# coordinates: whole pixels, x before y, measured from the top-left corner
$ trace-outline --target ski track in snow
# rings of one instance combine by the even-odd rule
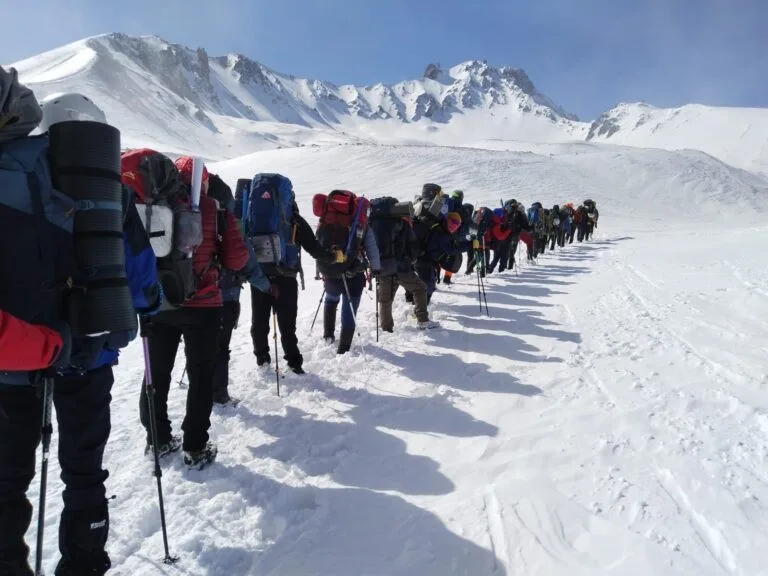
[[[418,332],[400,291],[394,306],[396,333],[375,335],[373,292],[364,292],[359,314],[360,326],[351,353],[339,358],[320,338],[322,320],[308,332],[322,289],[307,266],[307,290],[300,295],[298,332],[308,376],[285,375],[277,398],[274,369],[255,366],[250,340],[250,297],[244,292],[242,316],[232,342],[231,393],[243,400],[236,408],[213,408],[211,436],[219,445],[219,461],[203,471],[186,471],[177,456],[163,462],[163,483],[171,551],[181,557],[178,565],[165,567],[152,459],[143,456],[144,433],[138,421],[138,395],[143,369],[140,345],[132,344],[120,358],[113,395],[113,430],[107,453],[111,518],[109,549],[117,575],[418,576],[587,575],[767,575],[763,552],[768,545],[768,378],[766,374],[765,270],[753,260],[768,249],[768,239],[749,221],[712,235],[697,234],[702,223],[693,219],[676,229],[632,216],[633,183],[614,195],[613,173],[569,158],[564,171],[549,158],[526,157],[522,172],[518,156],[459,151],[384,148],[374,151],[285,151],[254,156],[219,168],[228,179],[266,164],[296,176],[302,210],[314,192],[338,184],[339,174],[358,174],[368,189],[392,175],[389,186],[419,189],[422,161],[435,167],[435,180],[449,182],[483,162],[499,181],[527,174],[525,200],[557,201],[566,184],[592,181],[603,217],[594,240],[545,253],[533,266],[519,250],[520,271],[489,275],[485,282],[490,318],[479,309],[476,276],[455,275],[453,286],[439,285],[431,309],[440,329]],[[56,527],[61,507],[57,460],[51,461],[45,564],[51,572],[56,561]],[[168,404],[175,431],[180,429],[186,393],[176,384],[184,366],[180,353]],[[490,178],[476,195],[490,204],[497,195]]]

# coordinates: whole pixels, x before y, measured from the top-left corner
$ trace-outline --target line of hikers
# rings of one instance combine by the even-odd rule
[[[104,574],[112,565],[105,548],[109,529],[103,458],[110,431],[110,395],[120,350],[141,334],[146,367],[139,402],[139,413],[160,485],[160,458],[182,449],[185,466],[200,469],[214,461],[218,450],[208,437],[213,404],[232,404],[228,389],[231,335],[239,321],[242,286],[250,284],[252,310],[251,333],[257,365],[271,366],[269,335],[272,321],[276,372],[279,376],[276,330],[279,325],[284,359],[292,373],[305,374],[296,332],[299,286],[304,286],[302,248],[316,261],[318,277],[323,279],[323,338],[342,355],[351,349],[362,292],[375,281],[382,331],[394,332],[392,302],[400,286],[413,304],[416,328],[429,330],[439,325],[429,319],[429,306],[438,281],[449,283],[467,255],[467,274],[477,267],[478,275],[513,267],[517,244],[522,239],[532,259],[547,248],[590,237],[599,217],[593,201],[545,210],[537,202],[527,211],[513,199],[497,210],[465,204],[463,191],[446,194],[439,185],[427,183],[412,203],[385,196],[370,200],[343,189],[313,196],[312,209],[319,222],[315,232],[300,214],[291,181],[281,174],[260,174],[238,180],[235,192],[199,160],[188,157],[173,159],[152,149],[121,150],[119,134],[96,104],[82,94],[56,94],[38,102],[31,91],[18,82],[16,70],[0,68],[0,245],[13,247],[0,255],[0,575],[32,575],[24,536],[30,526],[33,508],[26,495],[35,474],[35,450],[42,441],[41,498],[35,573],[40,573],[47,458],[52,430],[51,405],[56,407],[64,506],[60,521],[58,575]],[[189,384],[181,437],[173,433],[167,407],[174,361],[183,338]],[[337,314],[341,303],[340,332],[336,343]]]

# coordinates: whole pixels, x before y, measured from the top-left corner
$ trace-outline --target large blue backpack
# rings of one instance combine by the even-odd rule
[[[267,275],[279,275],[294,276],[299,272],[300,266],[299,247],[296,243],[295,202],[295,196],[291,180],[279,174],[261,173],[255,175],[251,181],[249,189],[243,193],[242,217],[247,237],[253,246],[258,261]]]
[[[529,208],[527,212],[527,216],[530,224],[536,226],[540,221],[540,212],[538,207],[534,205]]]

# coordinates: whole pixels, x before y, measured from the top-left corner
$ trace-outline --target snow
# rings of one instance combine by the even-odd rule
[[[592,129],[595,133],[595,141],[669,150],[694,149],[708,153],[732,165],[768,175],[768,109],[750,108],[714,107],[693,104],[674,109],[661,109],[645,104],[622,104],[604,114]]]
[[[344,186],[369,196],[389,194],[408,200],[426,180],[465,190],[468,201],[495,206],[500,196],[549,204],[595,198],[602,214],[594,241],[548,253],[516,273],[494,274],[485,281],[490,318],[479,312],[476,276],[457,275],[454,286],[440,285],[430,310],[440,329],[418,332],[400,295],[395,306],[396,333],[376,335],[373,293],[365,291],[359,313],[360,329],[351,353],[340,357],[309,327],[323,288],[307,263],[307,290],[300,295],[298,333],[308,375],[284,377],[277,397],[274,370],[255,367],[250,340],[250,298],[242,296],[242,316],[232,342],[231,393],[243,399],[237,408],[214,408],[211,435],[220,447],[218,462],[203,471],[186,471],[178,455],[163,462],[163,483],[171,551],[181,559],[173,568],[164,565],[153,464],[143,453],[144,434],[136,412],[143,367],[140,344],[134,343],[122,354],[113,394],[113,430],[107,453],[111,515],[109,548],[116,574],[315,576],[406,575],[745,575],[767,574],[763,552],[768,544],[768,379],[766,375],[768,280],[764,257],[768,244],[764,204],[768,181],[703,154],[585,144],[519,144],[512,151],[420,146],[326,146],[262,151],[208,167],[232,183],[257,171],[280,171],[293,178],[301,211],[311,222],[311,195]],[[50,571],[55,563],[60,484],[53,459],[44,562]],[[184,412],[185,391],[176,385],[184,364],[179,356],[168,407],[177,432]]]

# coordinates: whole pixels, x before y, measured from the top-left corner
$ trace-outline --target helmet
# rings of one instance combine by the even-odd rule
[[[52,125],[67,121],[90,121],[102,123],[107,123],[105,113],[88,97],[79,93],[61,93],[51,95],[42,100],[40,104],[43,114],[42,120],[39,127],[42,132],[47,132]]]
[[[453,234],[458,231],[462,223],[462,219],[459,213],[453,212],[449,212],[445,218],[446,228],[449,233]]]

